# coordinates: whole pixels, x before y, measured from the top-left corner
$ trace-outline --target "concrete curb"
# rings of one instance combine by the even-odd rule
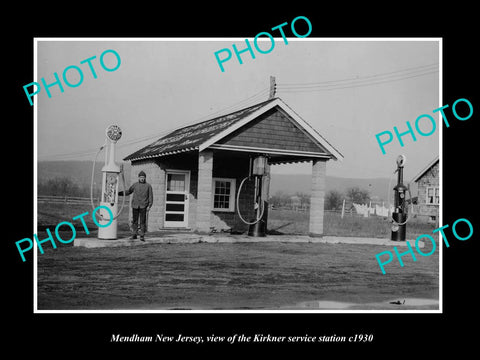
[[[73,245],[77,247],[95,248],[106,247],[133,246],[155,244],[166,244],[217,243],[267,243],[271,242],[290,243],[311,243],[334,244],[362,244],[407,247],[406,243],[409,242],[412,248],[415,247],[415,240],[399,241],[392,241],[388,239],[353,237],[338,237],[334,236],[314,237],[295,235],[290,236],[286,235],[270,235],[266,237],[250,237],[246,235],[210,235],[188,234],[183,233],[181,234],[171,234],[160,237],[146,237],[144,242],[137,239],[133,240],[128,238],[112,240],[102,240],[95,238],[75,238]],[[420,240],[417,247],[424,248],[424,243]]]

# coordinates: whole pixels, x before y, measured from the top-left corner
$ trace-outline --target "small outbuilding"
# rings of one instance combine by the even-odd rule
[[[234,112],[174,130],[167,135],[129,155],[124,159],[132,164],[132,182],[137,180],[137,174],[142,169],[147,175],[147,181],[152,185],[154,202],[149,214],[148,231],[164,229],[181,229],[204,233],[226,230],[244,232],[249,228],[242,219],[255,219],[255,182],[250,180],[253,159],[260,156],[267,159],[262,185],[262,194],[268,200],[270,165],[310,161],[312,165],[312,183],[309,230],[311,236],[322,236],[323,225],[326,165],[328,160],[342,160],[342,154],[285,103],[277,97]],[[243,184],[239,195],[239,184]]]
[[[418,191],[417,203],[415,211],[417,217],[430,222],[438,222],[440,198],[439,177],[439,157],[437,156],[411,180],[416,183]]]

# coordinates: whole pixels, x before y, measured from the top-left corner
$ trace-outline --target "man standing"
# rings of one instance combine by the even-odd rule
[[[131,227],[132,234],[131,239],[136,239],[138,230],[138,222],[140,218],[140,240],[144,242],[144,235],[146,231],[146,219],[147,211],[149,211],[153,203],[153,193],[151,185],[146,182],[146,175],[144,171],[140,171],[138,175],[138,182],[132,185],[129,189],[124,192],[120,190],[119,195],[127,196],[133,193],[132,204],[132,215],[133,215]]]

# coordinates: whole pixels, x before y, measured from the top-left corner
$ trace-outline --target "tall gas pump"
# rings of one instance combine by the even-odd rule
[[[123,209],[125,201],[125,197],[123,197],[122,205],[120,211],[118,211],[118,190],[120,173],[122,173],[123,185],[125,191],[125,180],[123,176],[123,168],[115,162],[115,145],[122,135],[120,127],[116,125],[110,125],[106,130],[106,141],[97,154],[106,146],[105,157],[105,164],[101,170],[103,174],[102,179],[102,189],[100,201],[100,205],[109,209],[110,212],[101,207],[97,213],[99,218],[98,221],[99,226],[98,235],[98,239],[117,239],[117,219]],[[93,171],[92,169],[92,188],[93,186]],[[93,169],[95,166],[95,160],[94,162]],[[92,200],[92,208],[93,206],[93,198]]]
[[[409,188],[403,184],[403,168],[407,158],[403,155],[399,155],[396,160],[397,166],[396,172],[397,174],[397,185],[393,188],[394,192],[394,210],[392,214],[392,219],[391,240],[398,241],[406,241],[406,224],[410,218],[407,212],[406,192],[410,192]],[[410,202],[411,200],[411,193],[410,195]]]
[[[236,202],[237,204],[237,211],[240,218],[245,224],[249,225],[248,235],[255,237],[265,237],[267,228],[268,206],[268,187],[269,185],[268,181],[269,177],[268,162],[268,157],[261,155],[250,160],[249,175],[243,179],[238,189]],[[255,218],[250,221],[246,221],[242,216],[239,209],[239,199],[241,190],[246,180],[251,180],[253,179],[255,187],[254,195],[255,209]]]

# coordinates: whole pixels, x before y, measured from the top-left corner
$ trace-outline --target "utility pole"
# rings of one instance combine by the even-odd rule
[[[275,97],[276,91],[276,81],[274,76],[270,76],[270,86],[269,99],[273,99]]]

